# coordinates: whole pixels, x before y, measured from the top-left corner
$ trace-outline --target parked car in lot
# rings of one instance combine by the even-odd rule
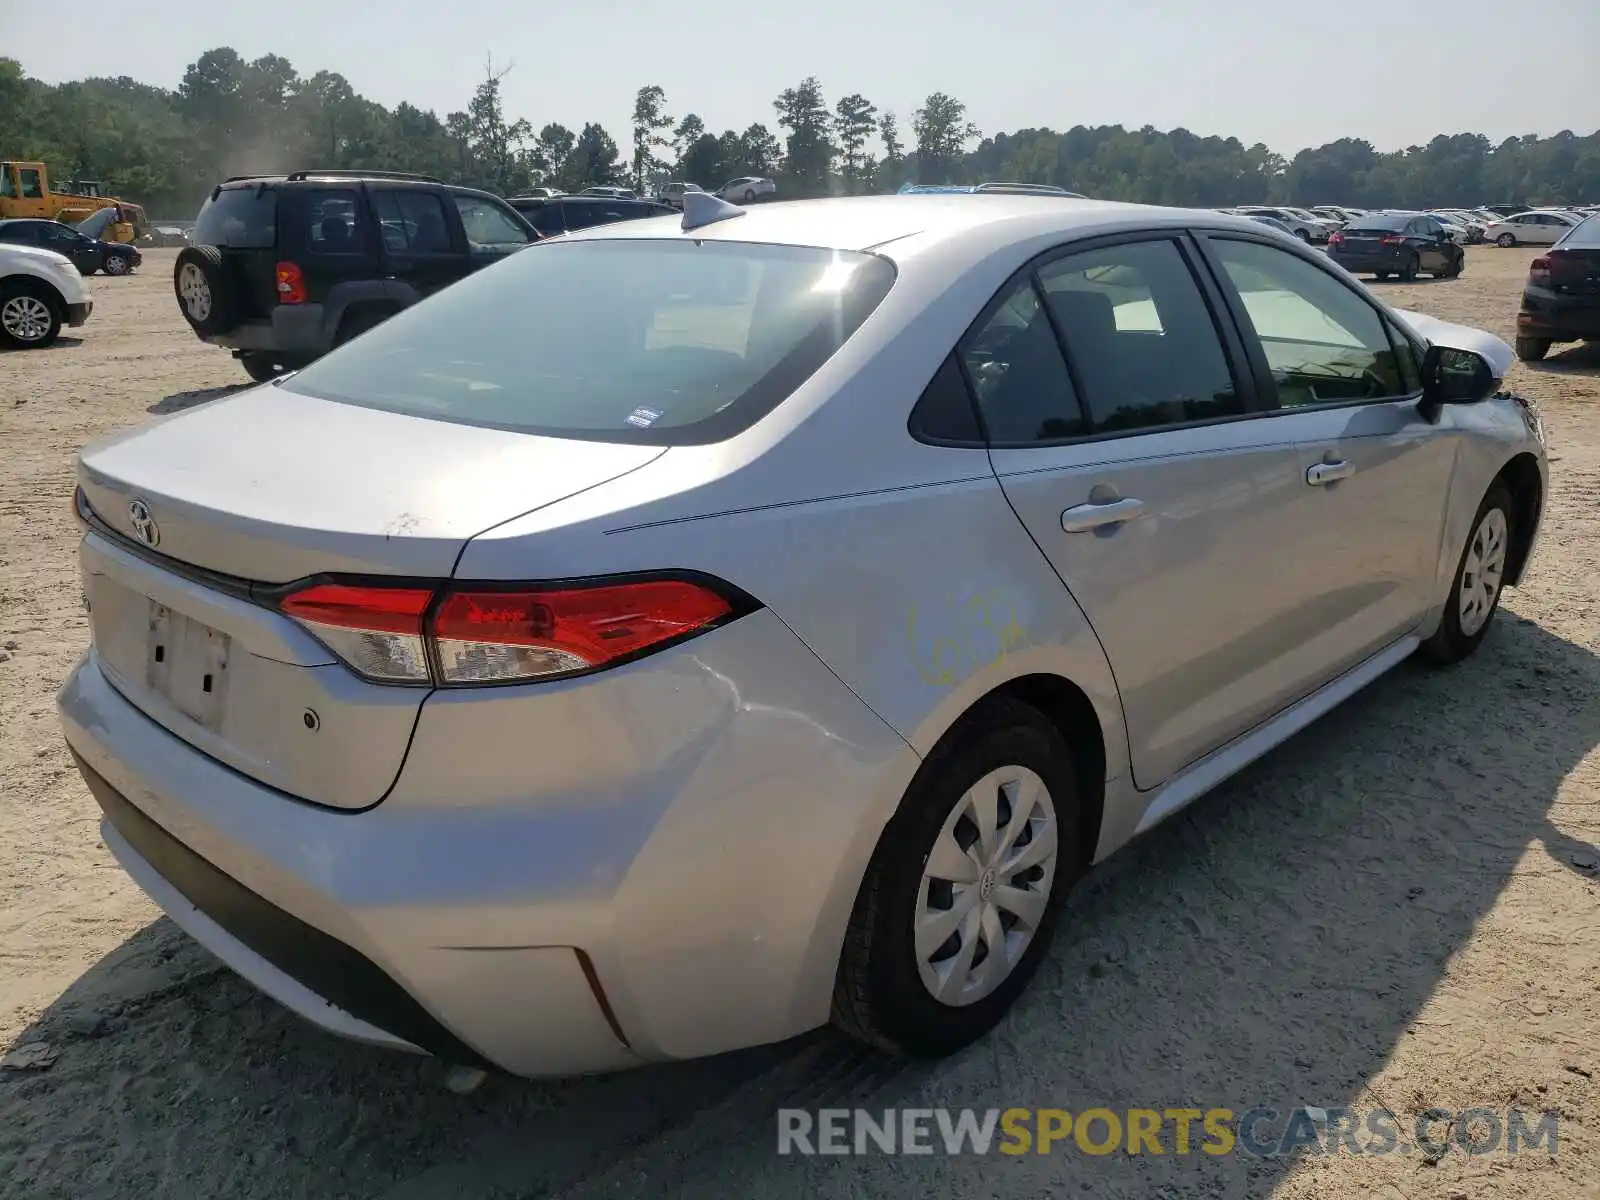
[[[62,326],[79,327],[87,321],[93,309],[91,292],[80,271],[66,256],[41,246],[0,242],[0,345],[13,349],[43,348],[55,342]]]
[[[1290,237],[1298,237],[1296,231],[1279,219],[1271,216],[1250,214],[1249,219],[1259,224],[1264,225]]]
[[[776,1041],[831,1020],[871,1045],[920,1056],[951,1052],[994,1027],[1030,981],[1083,871],[1415,654],[1446,663],[1474,653],[1533,552],[1548,474],[1536,413],[1499,389],[1512,349],[1486,333],[1390,309],[1315,252],[1240,218],[1187,211],[997,195],[838,199],[740,210],[691,196],[686,213],[555,238],[438,293],[291,376],[126,432],[82,451],[75,500],[93,646],[59,692],[60,719],[118,861],[176,922],[268,993],[335,1033],[529,1075],[605,1070]]]
[[[665,183],[658,189],[655,199],[659,202],[679,209],[683,208],[683,197],[686,192],[699,192],[704,191],[699,185],[691,182],[674,181]]]
[[[131,244],[108,242],[84,235],[69,225],[53,220],[26,218],[0,219],[0,242],[39,246],[65,256],[86,276],[100,271],[112,276],[126,275],[142,264],[142,254]]]
[[[1579,222],[1579,218],[1567,213],[1553,210],[1536,210],[1520,213],[1488,226],[1485,231],[1485,239],[1504,247],[1519,245],[1550,245],[1558,241]]]
[[[579,195],[586,196],[631,200],[639,198],[634,190],[626,187],[605,185],[607,186],[593,186],[582,189]]]
[[[536,197],[514,197],[508,202],[516,209],[541,237],[555,236],[595,226],[623,221],[675,214],[679,210],[669,205],[653,201],[621,199],[579,194],[543,199]]]
[[[1386,213],[1357,219],[1330,239],[1328,255],[1334,262],[1352,273],[1371,273],[1381,280],[1396,276],[1408,283],[1425,271],[1437,278],[1453,278],[1460,275],[1464,267],[1465,250],[1454,242],[1441,223],[1430,214]]]
[[[1569,231],[1554,247],[1531,262],[1517,319],[1516,355],[1525,362],[1543,359],[1553,344],[1579,340],[1600,341],[1600,216],[1591,216]]]
[[[1320,220],[1297,215],[1288,208],[1250,205],[1235,208],[1233,212],[1246,216],[1269,216],[1281,222],[1300,240],[1313,244],[1322,244],[1327,242],[1333,231],[1333,224]]]
[[[715,192],[718,197],[735,203],[751,204],[759,199],[776,196],[776,185],[773,180],[760,177],[743,176],[730,180]]]
[[[422,176],[394,172],[318,170],[229,180],[215,187],[199,213],[189,247],[177,254],[173,288],[182,314],[201,340],[231,349],[251,379],[262,381],[305,365],[429,295],[535,241],[538,236],[521,216],[497,196]]]

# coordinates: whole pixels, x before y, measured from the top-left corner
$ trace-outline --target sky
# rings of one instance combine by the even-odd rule
[[[938,89],[961,99],[984,134],[1027,127],[1117,124],[1232,136],[1286,153],[1346,136],[1363,137],[1383,151],[1425,141],[1440,132],[1482,132],[1497,142],[1506,136],[1600,129],[1600,0],[1548,0],[1526,7],[1504,0],[1042,0],[806,0],[792,5],[746,0],[573,0],[569,3],[483,0],[457,5],[428,0],[265,0],[204,4],[189,0],[74,0],[66,5],[0,0],[0,54],[20,60],[27,74],[51,83],[88,76],[130,74],[144,82],[176,88],[187,65],[208,48],[231,45],[247,59],[277,52],[307,77],[321,69],[341,72],[358,92],[391,108],[403,99],[440,114],[464,108],[491,55],[495,70],[511,67],[503,85],[508,117],[577,128],[596,119],[625,144],[636,89],[660,83],[674,117],[696,111],[713,131],[776,121],[771,99],[809,74],[819,77],[830,105],[853,91],[898,114],[903,131],[924,96]]]

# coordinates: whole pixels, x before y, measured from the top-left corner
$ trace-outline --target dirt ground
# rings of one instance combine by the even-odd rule
[[[69,502],[73,451],[95,435],[199,403],[244,380],[233,361],[190,336],[171,298],[171,252],[152,252],[136,277],[96,280],[92,322],[48,351],[0,356],[0,1040],[0,1049],[42,1043],[57,1057],[41,1070],[0,1070],[0,1193],[7,1197],[435,1198],[949,1196],[1600,1197],[1600,599],[1600,345],[1570,349],[1510,380],[1543,406],[1556,459],[1545,530],[1533,569],[1475,659],[1448,673],[1402,668],[1093,874],[1072,898],[1069,919],[1030,994],[996,1034],[948,1063],[910,1068],[882,1060],[826,1033],[726,1058],[609,1078],[545,1084],[494,1079],[466,1098],[445,1090],[443,1064],[346,1045],[309,1027],[248,987],[168,924],[114,864],[97,835],[97,811],[71,765],[57,728],[52,695],[86,645]],[[775,1153],[777,1107],[1293,1107],[1389,1107],[1407,1120],[1431,1106],[1552,1109],[1560,1116],[1557,1154],[1302,1155],[1292,1160],[1200,1155],[781,1158]],[[1392,302],[1509,336],[1529,251],[1473,248],[1461,280],[1378,286]]]

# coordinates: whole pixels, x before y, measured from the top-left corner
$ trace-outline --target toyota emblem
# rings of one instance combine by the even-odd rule
[[[160,532],[147,502],[141,499],[134,499],[129,506],[129,515],[134,534],[145,544],[152,547],[157,546],[160,540]]]

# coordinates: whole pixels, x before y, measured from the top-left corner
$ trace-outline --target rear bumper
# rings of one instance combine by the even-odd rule
[[[269,318],[244,321],[222,333],[202,336],[202,340],[238,351],[275,353],[295,358],[316,358],[331,349],[331,336],[326,329],[324,306],[320,304],[278,305]]]
[[[1396,254],[1351,254],[1340,251],[1330,251],[1329,259],[1351,273],[1399,272],[1404,263],[1403,258]]]
[[[430,697],[394,793],[362,814],[318,808],[258,784],[201,754],[145,717],[110,686],[92,651],[63,687],[58,702],[65,736],[106,815],[107,841],[131,874],[174,920],[253,983],[308,1019],[346,1037],[491,1064],[517,1075],[573,1075],[718,1052],[790,1037],[827,1021],[840,944],[866,861],[918,762],[912,750],[858,700],[770,613],[761,611],[681,647],[586,681]]]
[[[80,327],[86,323],[92,313],[93,307],[93,301],[86,301],[79,303],[66,305],[66,324],[70,327]]]
[[[1529,287],[1524,293],[1517,320],[1518,336],[1566,340],[1600,337],[1600,296],[1570,296]]]

